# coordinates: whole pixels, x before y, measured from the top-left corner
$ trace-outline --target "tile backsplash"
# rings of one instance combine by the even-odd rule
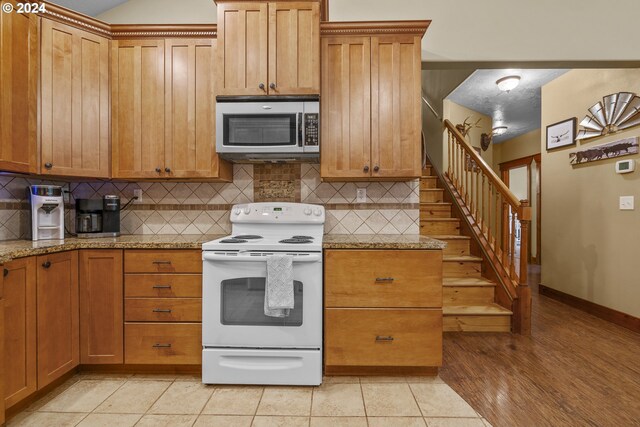
[[[254,201],[280,201],[322,204],[326,207],[325,233],[334,234],[417,234],[419,230],[419,181],[399,182],[321,182],[318,164],[235,164],[233,183],[181,182],[112,182],[108,181],[60,182],[29,177],[0,175],[0,240],[26,238],[29,225],[29,207],[26,200],[26,186],[33,184],[51,184],[63,186],[70,194],[65,216],[68,230],[74,231],[74,198],[100,198],[107,194],[119,194],[123,205],[132,199],[135,189],[142,189],[142,202],[130,204],[121,214],[122,234],[230,234],[229,211],[232,205]],[[356,188],[366,188],[367,203],[356,203]]]

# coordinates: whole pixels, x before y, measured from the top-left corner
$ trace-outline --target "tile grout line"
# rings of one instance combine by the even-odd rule
[[[211,385],[212,389],[212,393],[202,407],[200,411],[197,415],[194,421],[191,425],[195,425],[203,414],[202,414],[204,410],[213,397],[217,388],[217,386],[215,385]],[[204,384],[205,388],[209,386],[208,384],[200,383]]]
[[[134,426],[139,424],[146,415],[155,415],[153,414],[149,414],[149,412],[153,407],[175,382],[175,380],[172,380],[167,388],[161,393],[160,394],[149,407],[142,415],[142,417],[138,420]]]
[[[265,388],[263,385],[259,401],[255,408],[251,423],[251,426],[253,426],[261,402],[264,395]]]

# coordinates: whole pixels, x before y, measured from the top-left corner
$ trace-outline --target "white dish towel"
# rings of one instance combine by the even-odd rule
[[[266,257],[267,267],[267,274],[265,286],[264,315],[272,317],[288,317],[290,309],[294,309],[294,292],[293,269],[293,257],[289,255],[271,255]]]

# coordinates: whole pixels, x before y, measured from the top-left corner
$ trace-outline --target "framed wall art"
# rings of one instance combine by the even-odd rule
[[[573,118],[550,125],[546,127],[546,150],[551,150],[568,146],[575,145],[576,143],[576,124],[577,120],[574,116]]]

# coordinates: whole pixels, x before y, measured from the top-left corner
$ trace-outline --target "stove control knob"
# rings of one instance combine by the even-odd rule
[[[317,208],[313,212],[315,216],[321,216],[322,214],[322,213],[321,209]]]
[[[239,215],[241,212],[241,208],[237,207],[234,210],[234,214],[237,215]]]
[[[307,207],[307,208],[304,209],[304,214],[307,215],[307,216],[312,214],[312,209]]]
[[[245,206],[243,211],[244,211],[245,214],[249,215],[251,211],[251,208],[249,206]]]

